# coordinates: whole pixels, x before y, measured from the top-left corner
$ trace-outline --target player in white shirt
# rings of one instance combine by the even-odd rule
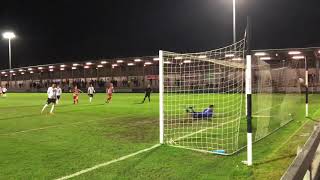
[[[5,97],[6,97],[7,88],[6,87],[2,87],[1,89],[2,93],[2,96]]]
[[[90,86],[88,88],[87,93],[89,97],[89,101],[91,104],[93,97],[93,96],[95,92],[95,90],[92,84],[90,84]]]
[[[62,90],[59,85],[58,85],[56,89],[56,98],[57,96],[56,100],[56,104],[59,104],[59,102],[62,92]]]
[[[43,113],[43,112],[46,108],[48,106],[52,103],[52,108],[51,106],[50,114],[53,114],[54,107],[56,103],[57,94],[56,93],[56,85],[54,84],[52,84],[52,86],[48,88],[47,93],[48,97],[47,102],[43,107],[41,113]]]

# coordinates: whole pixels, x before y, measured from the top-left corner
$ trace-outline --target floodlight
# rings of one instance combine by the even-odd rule
[[[134,63],[129,63],[126,65],[130,66],[134,66]]]
[[[261,57],[260,60],[271,60],[271,57]]]
[[[306,57],[304,56],[293,56],[292,59],[296,59],[296,60],[300,59],[304,59]]]
[[[59,66],[63,68],[67,66],[63,64]]]
[[[113,68],[115,66],[118,66],[118,64],[112,64]]]
[[[264,52],[258,52],[253,55],[257,56],[263,56],[268,55]]]
[[[201,59],[203,59],[208,57],[205,55],[201,55],[197,57]]]
[[[39,70],[42,70],[44,68],[42,67],[38,67]]]
[[[161,59],[157,58],[153,58],[154,61],[159,61]]]
[[[145,65],[151,65],[153,63],[149,62],[145,62]]]
[[[78,66],[80,64],[74,63],[73,66]]]
[[[2,34],[3,38],[8,39],[12,39],[16,37],[14,33],[12,32],[5,32]]]
[[[180,56],[174,58],[175,60],[179,60],[184,59]]]
[[[53,69],[55,67],[53,66],[49,66],[49,69]]]
[[[17,70],[20,72],[21,72],[24,70],[22,69]]]
[[[61,71],[64,71],[66,69],[64,68],[60,68]]]
[[[119,63],[123,63],[123,60],[118,60],[115,62]]]
[[[239,58],[232,58],[233,61],[242,61],[244,59],[237,57]]]
[[[97,65],[98,69],[99,68],[103,67],[103,65]]]
[[[193,61],[189,60],[184,60],[183,63],[191,63]]]
[[[84,66],[85,69],[91,68],[88,66]]]
[[[12,70],[8,71],[11,73],[14,73],[14,71]]]
[[[106,61],[101,61],[101,64],[106,64],[108,62]]]
[[[31,71],[30,70],[30,74],[33,74],[35,72]]]
[[[54,69],[49,69],[50,72],[54,71]]]
[[[72,70],[78,69],[76,67],[72,67]]]
[[[91,62],[87,62],[86,65],[92,65],[94,63]]]
[[[171,64],[171,62],[169,61],[164,61],[164,64]]]
[[[34,70],[32,68],[28,68],[29,72],[30,71]]]
[[[225,56],[226,58],[230,57],[234,57],[234,54],[226,54]]]
[[[22,72],[20,73],[23,75],[26,73]]]
[[[134,62],[141,62],[143,60],[139,59],[134,59]]]
[[[6,74],[6,72],[1,72],[1,74]]]
[[[291,55],[298,55],[302,53],[299,51],[289,51],[288,54]]]

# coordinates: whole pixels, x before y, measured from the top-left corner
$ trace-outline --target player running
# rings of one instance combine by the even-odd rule
[[[190,114],[192,116],[190,117],[197,118],[209,118],[213,117],[214,113],[213,109],[214,107],[213,105],[209,105],[209,107],[205,109],[201,112],[195,112],[193,108],[194,107],[188,107],[186,110],[186,112]]]
[[[4,97],[8,96],[6,95],[7,89],[6,87],[2,87],[1,90],[2,92],[2,96]]]
[[[78,88],[76,85],[73,90],[73,100],[74,104],[78,104],[79,100],[79,95],[82,91],[79,89]]]
[[[51,106],[50,114],[53,114],[53,112],[56,102],[56,85],[54,84],[52,84],[52,86],[48,88],[47,93],[48,97],[47,102],[43,107],[41,113],[41,115],[48,105],[49,106],[52,102],[52,108]]]
[[[59,102],[62,92],[62,90],[59,85],[58,85],[56,89],[56,96],[57,94],[56,104],[59,104]]]
[[[90,84],[90,86],[88,88],[87,93],[89,97],[89,101],[91,104],[95,91],[95,90],[92,84]]]
[[[109,103],[110,102],[112,98],[112,94],[114,91],[113,83],[110,83],[110,84],[109,88],[106,89],[107,97],[106,103]]]
[[[142,102],[143,103],[144,103],[146,98],[148,97],[149,103],[150,101],[150,97],[152,90],[150,86],[150,84],[148,84],[147,88],[145,90],[145,96]]]

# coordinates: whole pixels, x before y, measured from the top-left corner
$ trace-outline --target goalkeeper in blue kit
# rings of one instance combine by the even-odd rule
[[[205,109],[201,112],[195,112],[193,108],[194,107],[188,107],[186,110],[186,112],[190,114],[192,116],[190,117],[197,118],[209,118],[213,117],[214,113],[213,108],[214,106],[213,105],[209,105],[209,107]]]

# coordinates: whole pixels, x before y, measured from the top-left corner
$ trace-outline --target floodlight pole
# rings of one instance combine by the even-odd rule
[[[305,117],[308,117],[308,101],[309,101],[308,97],[309,93],[308,90],[309,92],[308,83],[308,69],[307,58],[308,57],[304,56],[305,64],[305,101],[306,105],[305,109],[306,107],[305,112]]]
[[[236,0],[233,0],[233,43],[236,43]]]
[[[163,64],[164,60],[163,59],[163,52],[161,49],[159,52],[159,105],[160,109],[159,114],[159,126],[160,136],[159,138],[160,144],[164,144],[164,106],[163,102],[164,98],[163,99],[164,91],[164,79]]]
[[[247,24],[247,28],[246,35],[247,43],[246,62],[245,77],[246,83],[245,81],[246,88],[245,86],[246,100],[246,108],[247,128],[247,160],[245,163],[249,166],[253,165],[252,164],[252,60],[250,43],[251,39],[251,21],[249,16],[247,19],[248,26]]]

